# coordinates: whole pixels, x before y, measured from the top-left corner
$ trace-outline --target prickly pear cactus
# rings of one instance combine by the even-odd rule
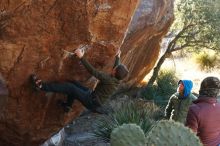
[[[147,146],[202,146],[202,145],[198,137],[194,134],[192,130],[184,126],[183,124],[172,121],[164,120],[163,120],[159,122],[149,131],[148,135],[147,133],[146,142]]]
[[[114,129],[111,134],[111,138],[110,140],[111,146],[144,146],[145,144],[145,136],[143,130],[138,125],[134,124],[123,124],[122,126],[118,126],[120,127]]]

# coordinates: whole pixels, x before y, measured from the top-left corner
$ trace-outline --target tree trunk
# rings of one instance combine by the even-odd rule
[[[187,43],[179,47],[176,47],[176,43],[181,37],[189,28],[194,26],[195,25],[187,24],[189,25],[184,25],[184,26],[180,32],[175,36],[173,40],[169,43],[165,52],[159,60],[156,66],[153,71],[153,73],[146,86],[142,88],[138,94],[138,96],[142,97],[140,96],[144,95],[142,93],[146,91],[149,87],[152,87],[155,81],[158,76],[160,69],[166,58],[167,58],[172,55],[170,54],[175,51],[181,50],[189,46],[191,44]]]
[[[155,68],[154,69],[153,73],[148,83],[147,84],[146,88],[150,87],[151,86],[152,86],[155,81],[157,77],[161,67],[167,57],[167,56],[169,53],[170,52],[165,52],[164,54],[159,60]]]
[[[138,93],[137,96],[141,98],[142,97],[144,92],[150,87],[154,85],[153,84],[155,81],[157,77],[161,67],[165,60],[168,56],[170,53],[169,51],[166,51],[159,60],[155,68],[154,69],[153,73],[146,86],[141,89]]]

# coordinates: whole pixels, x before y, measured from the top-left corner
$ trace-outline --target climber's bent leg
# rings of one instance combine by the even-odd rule
[[[80,82],[74,80],[72,81],[68,81],[71,83],[75,85],[81,89],[85,91],[89,91],[90,89],[87,87],[83,86]]]
[[[65,83],[42,83],[41,91],[42,90],[48,92],[62,93],[63,94],[67,95],[67,99],[66,102],[62,102],[60,103],[64,108],[69,107],[67,108],[72,107],[72,105],[75,99],[79,100],[84,106],[87,106],[89,98],[88,98],[91,92],[89,89],[89,87],[87,90],[80,88],[73,83],[67,82],[63,82]]]
[[[68,95],[70,95],[74,98],[81,97],[81,96],[85,96],[87,92],[78,87],[74,84],[69,82],[65,82],[63,83],[42,83],[42,87],[40,89],[47,92],[51,92],[60,93]]]

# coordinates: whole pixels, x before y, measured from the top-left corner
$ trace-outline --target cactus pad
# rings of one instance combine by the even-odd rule
[[[144,146],[145,144],[145,136],[143,130],[138,125],[134,124],[123,124],[122,126],[118,126],[120,127],[114,129],[111,134],[111,138],[110,140],[111,146]]]
[[[148,135],[147,133],[146,142],[147,146],[202,146],[202,145],[198,137],[194,134],[192,130],[186,127],[182,124],[177,122],[165,120],[163,120],[159,122],[149,131]]]

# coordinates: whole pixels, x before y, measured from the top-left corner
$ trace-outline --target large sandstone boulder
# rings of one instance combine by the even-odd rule
[[[28,80],[29,75],[33,73],[37,74],[44,80],[49,81],[79,80],[82,84],[94,87],[94,82],[78,59],[65,58],[63,50],[73,51],[82,44],[88,44],[92,47],[86,51],[86,56],[91,63],[97,68],[108,72],[111,70],[115,54],[119,47],[122,51],[122,62],[127,65],[130,71],[129,76],[125,81],[131,85],[136,85],[152,69],[158,57],[161,40],[168,30],[173,20],[173,0],[134,0],[130,1],[124,0],[117,1],[113,0],[13,0],[0,0],[0,106],[0,145],[15,146],[30,146],[38,145],[44,141],[70,121],[79,115],[82,111],[83,107],[79,102],[75,102],[73,107],[74,111],[66,115],[56,104],[56,100],[66,98],[62,95],[33,91]]]

